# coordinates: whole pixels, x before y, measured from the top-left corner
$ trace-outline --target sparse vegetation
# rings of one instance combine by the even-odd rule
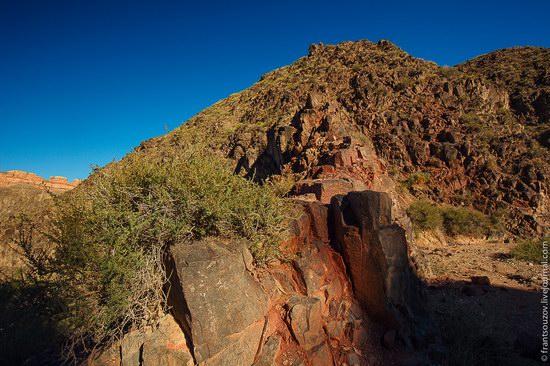
[[[421,231],[427,231],[432,230],[441,229],[443,225],[443,218],[440,211],[436,206],[429,202],[425,201],[417,201],[410,206],[407,210],[407,214],[408,214],[416,230]]]
[[[481,119],[477,114],[473,113],[464,113],[460,118],[461,123],[467,127],[471,132],[479,132],[483,130],[484,129],[484,125]]]
[[[187,147],[169,157],[163,156],[132,154],[123,161],[94,172],[91,178],[82,187],[56,199],[57,214],[49,235],[55,248],[51,256],[36,257],[32,251],[25,254],[31,267],[25,279],[29,283],[55,293],[64,305],[55,318],[61,321],[55,326],[68,338],[67,357],[73,357],[98,345],[108,344],[130,328],[154,324],[163,313],[166,305],[163,287],[167,282],[163,259],[167,247],[174,242],[195,240],[210,236],[246,239],[257,263],[263,263],[278,255],[278,245],[284,236],[288,217],[286,204],[276,193],[277,188],[269,184],[262,186],[234,174],[225,160],[196,147]]]
[[[543,243],[546,242],[550,245],[550,237],[545,237],[541,239],[524,239],[519,241],[510,253],[513,257],[518,259],[535,263],[540,263],[544,260],[543,255]],[[550,248],[546,250],[550,251]],[[546,258],[547,260],[550,258]]]
[[[465,235],[463,236],[479,237],[488,235],[500,229],[499,222],[495,218],[491,218],[484,214],[472,208],[465,207],[443,206],[437,206],[430,202],[424,201],[417,201],[407,208],[407,213],[411,219],[416,230],[420,231],[441,230],[450,236]]]
[[[408,178],[405,180],[401,182],[405,187],[410,189],[411,187],[418,186],[424,186],[430,182],[430,174],[425,172],[416,172],[411,174],[410,174]]]

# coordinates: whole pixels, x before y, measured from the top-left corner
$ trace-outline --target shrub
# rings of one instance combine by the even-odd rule
[[[498,220],[494,218],[493,219],[474,209],[465,207],[441,206],[436,206],[432,203],[424,201],[418,201],[409,206],[407,213],[411,219],[415,230],[421,231],[442,230],[449,236],[465,235],[465,236],[478,237],[490,234],[500,229]]]
[[[443,218],[443,227],[446,234],[451,236],[462,235],[476,237],[490,234],[492,225],[491,224],[488,217],[482,213],[474,209],[463,207],[453,207],[449,206],[441,209],[441,214]]]
[[[61,325],[69,339],[67,350],[70,357],[82,350],[89,351],[91,347],[110,343],[131,327],[153,326],[165,309],[165,294],[163,290],[166,280],[163,258],[169,245],[177,241],[195,240],[210,236],[226,238],[245,238],[257,263],[264,263],[278,254],[278,245],[286,232],[287,204],[275,193],[275,188],[268,184],[261,186],[240,176],[233,175],[231,168],[225,160],[212,154],[206,154],[207,149],[189,146],[167,157],[135,152],[122,161],[93,172],[92,176],[78,188],[56,199],[57,213],[50,235],[55,247],[53,255],[47,261],[45,275],[40,276],[40,280],[59,290],[65,305]]]
[[[529,261],[535,263],[540,263],[546,258],[543,258],[543,242],[550,243],[550,237],[546,237],[542,239],[526,239],[519,241],[510,253],[513,257],[522,260]],[[548,258],[545,259],[548,260]]]
[[[443,223],[443,219],[440,210],[435,206],[431,203],[426,201],[418,201],[409,206],[407,212],[416,230],[422,231],[437,230],[442,228]]]
[[[483,130],[484,129],[484,125],[481,119],[477,114],[473,113],[464,113],[460,118],[460,120],[464,126],[465,125],[471,132],[479,132]]]
[[[430,179],[431,178],[429,173],[425,172],[417,172],[410,174],[408,178],[404,181],[402,183],[408,188],[410,188],[414,186],[423,186],[429,183]]]

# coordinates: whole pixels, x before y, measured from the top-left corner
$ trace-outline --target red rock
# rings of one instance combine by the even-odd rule
[[[301,195],[309,193],[314,193],[317,198],[321,203],[326,204],[330,203],[331,198],[339,194],[345,194],[352,191],[366,189],[363,183],[355,180],[347,179],[304,179],[296,183],[293,189],[294,194]]]
[[[24,184],[42,187],[46,189],[57,191],[65,191],[70,190],[76,187],[80,184],[80,180],[76,180],[69,182],[66,177],[52,176],[49,180],[45,180],[34,173],[23,172],[25,171],[12,170],[14,171],[0,172],[0,187],[6,187]]]

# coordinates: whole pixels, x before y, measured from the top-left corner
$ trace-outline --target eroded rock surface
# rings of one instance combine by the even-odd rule
[[[14,171],[0,172],[0,187],[10,187],[20,185],[30,185],[59,192],[70,190],[76,187],[80,184],[80,180],[76,180],[69,182],[67,178],[59,176],[51,176],[48,181],[35,174],[17,170],[12,170]]]
[[[289,261],[276,261],[263,268],[254,267],[245,243],[210,239],[173,245],[167,263],[171,286],[169,294],[171,312],[179,325],[176,330],[173,322],[164,321],[160,328],[147,335],[133,332],[125,336],[120,345],[94,359],[92,365],[108,365],[118,362],[127,365],[171,364],[177,360],[197,365],[382,365],[395,359],[395,349],[406,347],[406,336],[414,331],[396,308],[407,308],[413,274],[408,268],[407,245],[403,230],[391,222],[391,201],[388,195],[378,192],[366,191],[334,196],[330,207],[317,200],[294,200],[300,216],[291,222],[292,237],[281,246]],[[338,215],[355,215],[354,227],[348,222],[332,223]],[[387,348],[388,329],[393,332],[392,345],[399,344],[391,353]],[[342,232],[351,230],[358,235],[343,238]],[[160,333],[177,343],[166,345]]]

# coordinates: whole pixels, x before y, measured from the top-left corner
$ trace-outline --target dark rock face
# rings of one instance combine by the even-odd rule
[[[398,225],[393,223],[391,211],[392,202],[387,194],[379,192],[364,191],[362,192],[351,192],[345,196],[336,196],[332,198],[330,207],[333,229],[334,243],[342,254],[352,281],[355,295],[363,307],[373,318],[390,328],[396,328],[400,326],[400,315],[397,309],[403,309],[415,306],[418,300],[414,295],[420,290],[420,285],[409,264],[408,245],[404,229]]]

